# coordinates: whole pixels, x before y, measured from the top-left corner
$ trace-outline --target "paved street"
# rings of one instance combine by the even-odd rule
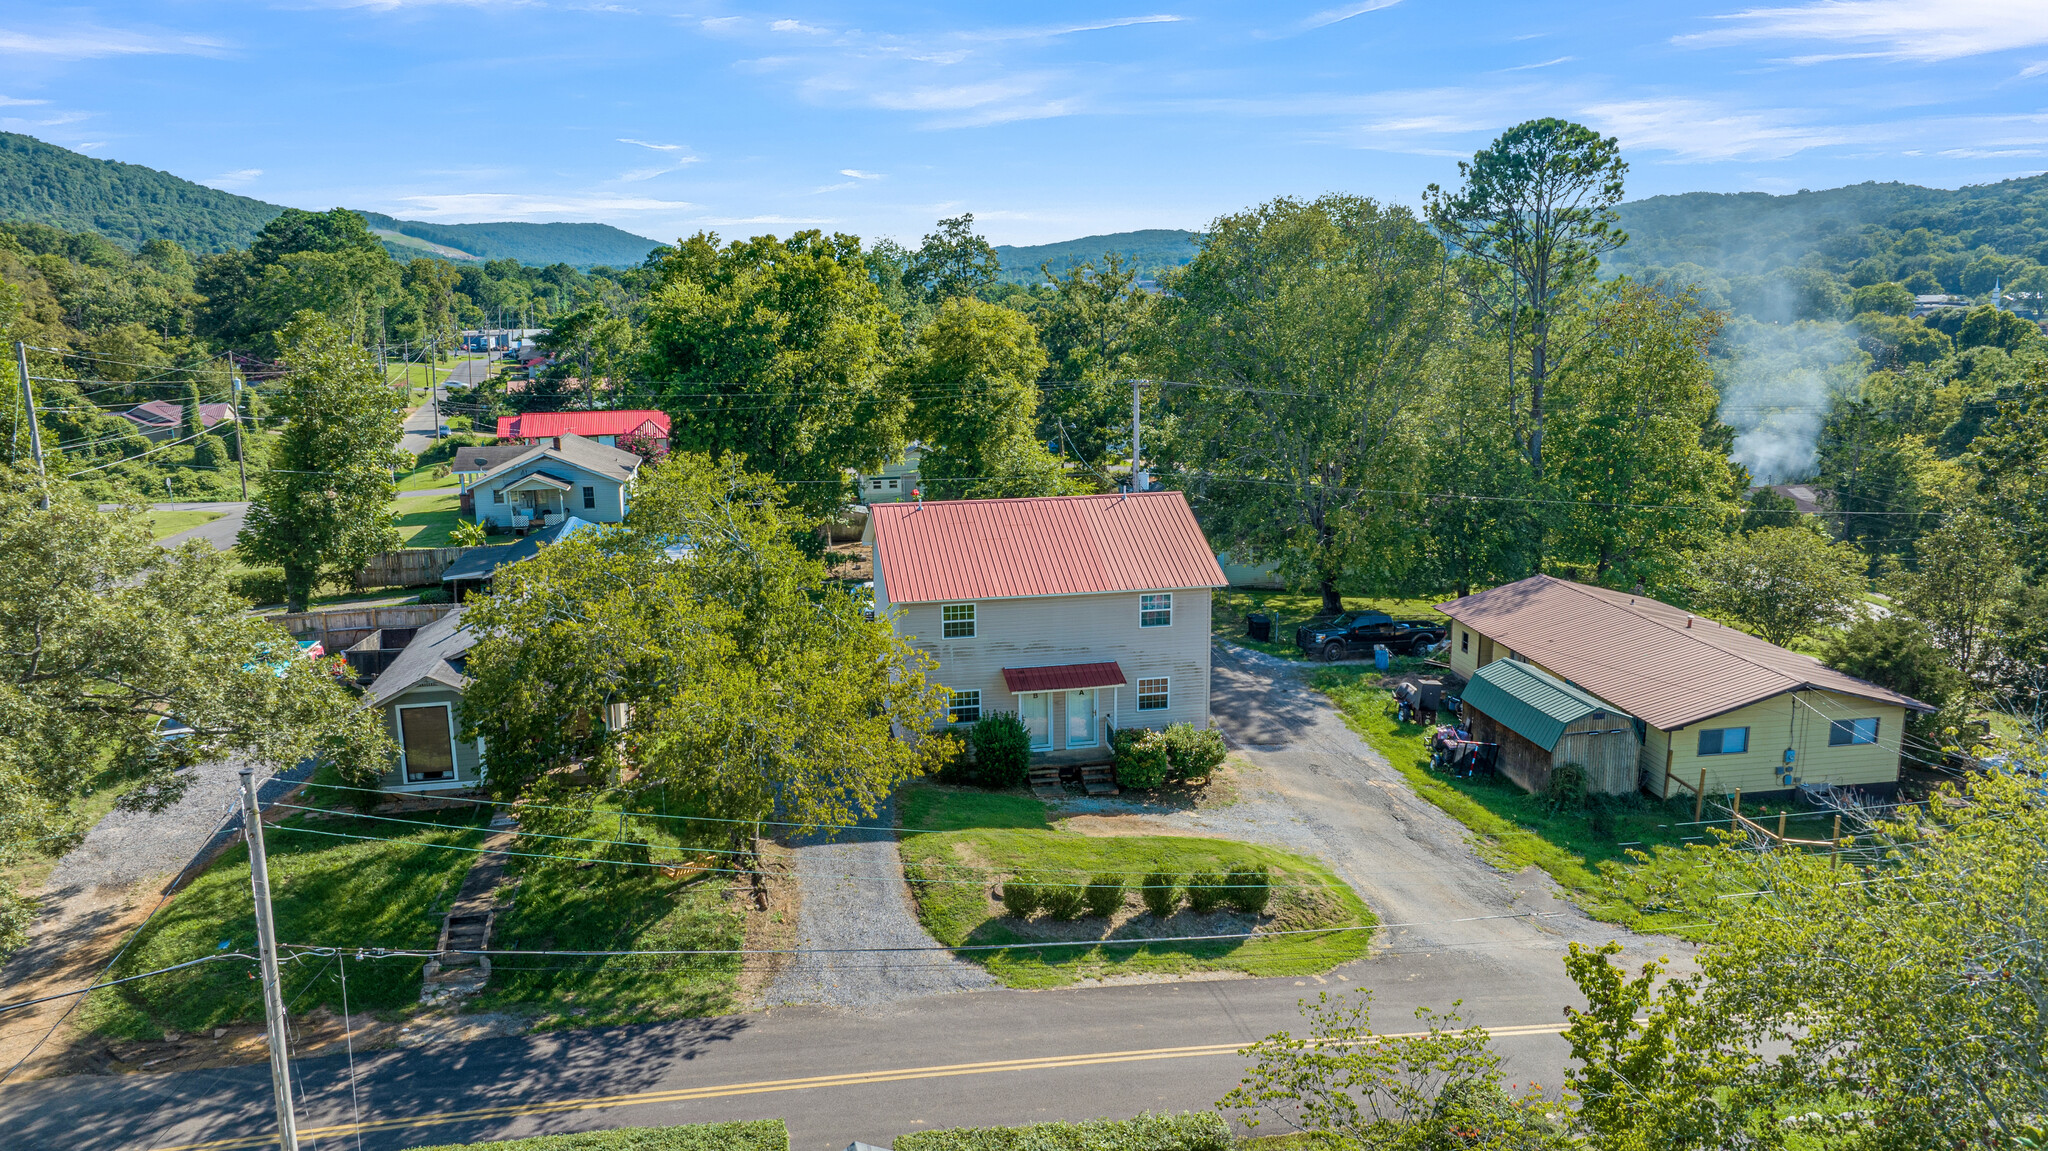
[[[1237,1046],[1298,1022],[1296,1000],[1321,990],[1374,989],[1380,1029],[1408,1031],[1415,1005],[1443,1008],[1462,998],[1469,1018],[1491,1028],[1525,1028],[1500,1040],[1513,1079],[1557,1087],[1566,1049],[1554,1033],[1574,992],[1558,961],[1570,939],[1599,943],[1622,933],[1587,920],[1553,897],[1541,876],[1504,877],[1473,857],[1460,827],[1419,799],[1338,720],[1328,703],[1284,670],[1225,651],[1218,656],[1213,699],[1218,722],[1255,762],[1261,783],[1284,795],[1333,868],[1356,885],[1390,926],[1374,954],[1324,977],[1197,980],[1039,992],[969,991],[845,1010],[800,1005],[722,1019],[499,1039],[357,1054],[353,1098],[347,1059],[335,1055],[302,1062],[303,1128],[326,1131],[337,1147],[360,1105],[363,1151],[588,1128],[784,1116],[800,1151],[826,1151],[856,1139],[885,1146],[902,1132],[938,1126],[1029,1122],[1209,1107],[1236,1082],[1243,1065]],[[12,1146],[86,1149],[256,1146],[270,1121],[267,1069],[254,1066],[219,1071],[42,1081],[0,1089],[0,1122]],[[1631,940],[1631,959],[1679,949],[1657,940]]]
[[[489,373],[490,361],[479,356],[458,361],[437,373],[437,380],[430,399],[406,418],[399,446],[402,450],[417,456],[433,444],[440,411],[440,402],[444,397],[447,384],[471,385],[484,379]]]

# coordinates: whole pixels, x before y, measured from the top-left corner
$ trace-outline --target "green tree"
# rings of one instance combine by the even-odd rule
[[[1914,293],[1903,285],[1895,282],[1884,282],[1857,288],[1851,295],[1850,304],[1851,313],[1858,316],[1870,313],[1887,316],[1904,317],[1910,315],[1915,305]]]
[[[2048,364],[2036,362],[1996,405],[1995,411],[1981,432],[1972,440],[1967,461],[1977,474],[1977,486],[1991,514],[2013,526],[2024,538],[2041,542],[2048,535],[2048,476]],[[2038,575],[2048,566],[2048,548],[2036,541],[2025,553],[2029,568]]]
[[[1797,502],[1789,497],[1779,495],[1768,486],[1753,489],[1745,499],[1740,531],[1748,533],[1765,528],[1797,527],[1803,517],[1797,510]]]
[[[873,470],[901,455],[910,404],[900,390],[886,387],[886,373],[903,346],[901,328],[863,266],[855,239],[806,230],[783,241],[769,236],[719,247],[716,235],[698,234],[663,256],[664,283],[647,307],[644,366],[672,418],[671,449],[737,457],[793,487],[793,500],[815,514],[829,514],[849,499],[848,469]]]
[[[1987,679],[1995,655],[1999,621],[2008,614],[2024,578],[2013,557],[2004,525],[1973,508],[1950,515],[1916,541],[1914,567],[1893,572],[1885,583],[1898,608],[1925,624],[1953,667],[1976,683]]]
[[[1885,555],[1910,554],[1912,539],[1935,522],[1943,498],[1939,465],[1924,441],[1861,400],[1837,400],[1830,408],[1818,441],[1817,485],[1826,490],[1839,535],[1863,548],[1874,559]]]
[[[0,468],[0,570],[8,575],[0,595],[0,866],[36,856],[56,857],[76,846],[89,827],[77,817],[76,802],[91,792],[118,788],[128,809],[158,811],[177,798],[191,777],[180,769],[233,756],[278,769],[323,755],[354,784],[371,783],[388,762],[389,746],[376,713],[362,710],[331,668],[298,658],[297,644],[280,629],[250,614],[230,589],[229,559],[202,542],[171,552],[158,548],[138,510],[102,513],[66,485],[54,486],[49,511],[40,510],[41,487],[33,478]],[[0,890],[0,955],[20,947],[35,907],[9,885]]]
[[[1070,489],[1060,462],[1037,439],[1038,380],[1047,360],[1029,321],[1016,311],[967,297],[946,298],[929,324],[918,335],[916,346],[892,376],[893,383],[913,397],[912,432],[928,446],[920,466],[920,481],[929,496],[941,499],[1065,494]]]
[[[1395,581],[1397,561],[1403,510],[1409,507],[1420,450],[1417,410],[1428,389],[1428,359],[1452,311],[1440,244],[1407,210],[1345,195],[1306,202],[1284,198],[1214,222],[1195,261],[1171,280],[1172,296],[1161,304],[1171,370],[1192,384],[1166,403],[1158,456],[1198,502],[1212,542],[1254,562],[1276,562],[1288,578],[1318,590],[1326,610],[1341,610],[1340,584],[1356,571]]]
[[[480,637],[467,662],[470,685],[462,710],[465,738],[481,736],[492,751],[488,787],[504,799],[563,784],[549,773],[575,761],[598,788],[620,787],[628,764],[636,773],[626,791],[647,809],[747,821],[778,817],[800,824],[847,824],[872,814],[899,783],[937,767],[954,745],[946,738],[902,739],[894,731],[930,732],[943,718],[947,692],[926,678],[930,665],[882,620],[864,619],[861,600],[826,582],[824,569],[795,543],[815,528],[767,477],[698,455],[677,454],[646,470],[625,528],[575,536],[500,574],[491,595],[472,598],[465,623]]]
[[[1857,619],[1867,585],[1864,557],[1853,545],[1831,541],[1816,526],[1768,527],[1722,540],[1693,554],[1690,577],[1693,602],[1709,615],[1744,627],[1772,643],[1784,646],[1801,636],[1816,636]]]
[[[1000,259],[988,241],[974,231],[972,213],[953,218],[939,220],[936,233],[927,234],[910,260],[905,273],[905,281],[921,289],[929,301],[935,303],[953,297],[969,295],[995,282],[1001,273]]]
[[[236,549],[254,563],[279,565],[285,572],[288,610],[303,611],[322,576],[351,573],[373,554],[397,547],[398,537],[388,508],[396,493],[391,473],[406,465],[407,457],[395,448],[401,429],[400,413],[371,356],[328,319],[308,313],[298,316],[279,336],[289,371],[270,403],[285,422],[267,460]]]
[[[1464,186],[1453,193],[1433,184],[1425,192],[1426,218],[1458,252],[1465,282],[1480,313],[1505,334],[1510,401],[1527,416],[1518,421],[1517,439],[1539,484],[1544,478],[1545,393],[1553,367],[1553,326],[1564,306],[1596,278],[1600,257],[1627,242],[1616,222],[1626,169],[1617,140],[1571,122],[1547,118],[1516,125],[1458,168]],[[1526,402],[1516,378],[1523,354],[1527,354]]]
[[[615,387],[628,374],[638,351],[633,328],[628,318],[614,314],[609,306],[601,302],[587,305],[556,320],[550,330],[536,341],[539,348],[564,361],[554,371],[562,373],[573,372],[583,381],[585,406],[596,406],[595,379],[604,378]]]
[[[1128,381],[1142,375],[1156,335],[1153,312],[1158,297],[1135,286],[1136,274],[1116,253],[1108,253],[1099,269],[1089,262],[1076,265],[1063,275],[1041,268],[1051,284],[1050,294],[1033,313],[1048,359],[1042,382],[1047,394],[1040,410],[1039,435],[1075,457],[1108,488],[1107,474],[1128,451],[1130,396]]]
[[[1426,493],[1420,516],[1425,529],[1415,536],[1417,557],[1403,590],[1431,594],[1449,589],[1459,595],[1520,579],[1533,572],[1535,540],[1531,527],[1535,522],[1523,501],[1534,492],[1527,461],[1516,446],[1505,377],[1497,370],[1499,354],[1488,337],[1461,324],[1452,327],[1445,344],[1433,358],[1422,423],[1432,430],[1421,449],[1425,470],[1420,484]]]
[[[1933,714],[1907,713],[1908,733],[1921,740],[1934,740],[1943,728],[1960,721],[1971,694],[1968,680],[1950,664],[1924,624],[1897,611],[1880,616],[1865,616],[1846,628],[1829,634],[1824,641],[1820,658],[1829,666],[1929,704],[1938,710]]]

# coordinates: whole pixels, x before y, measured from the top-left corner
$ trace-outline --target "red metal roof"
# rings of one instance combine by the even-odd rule
[[[670,435],[670,417],[660,410],[606,410],[602,411],[534,412],[499,418],[497,436],[502,440],[535,439],[571,434],[588,437],[625,435],[638,431],[646,424],[652,423],[661,439]]]
[[[1827,667],[1816,660],[1648,597],[1538,575],[1437,606],[1439,611],[1572,683],[1663,730],[1675,729],[1790,691],[1818,689],[1919,710],[1933,710],[1922,702]]]
[[[1019,693],[1071,690],[1124,685],[1127,681],[1118,664],[1114,662],[1022,668],[1003,668],[1002,673],[1009,691],[1014,694]]]
[[[888,603],[896,604],[1223,586],[1227,583],[1182,493],[1167,492],[1005,499],[889,503],[870,505],[872,544]]]

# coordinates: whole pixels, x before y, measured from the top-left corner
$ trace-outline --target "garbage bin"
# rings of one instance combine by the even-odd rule
[[[1251,613],[1246,616],[1248,638],[1266,643],[1272,641],[1274,619],[1272,615],[1265,613]]]
[[[1373,651],[1374,665],[1376,669],[1383,672],[1390,669],[1390,653],[1388,648],[1385,644],[1374,645]]]

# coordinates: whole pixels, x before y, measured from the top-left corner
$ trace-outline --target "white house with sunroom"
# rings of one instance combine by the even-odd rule
[[[934,678],[949,690],[948,725],[969,724],[994,711],[1015,711],[1031,735],[1034,761],[1077,765],[1109,759],[1109,732],[1119,728],[1162,728],[1180,722],[1209,727],[1211,595],[1226,582],[1182,493],[1169,491],[1043,498],[886,503],[873,506],[863,538],[873,552],[875,607],[909,643],[938,661]]]

